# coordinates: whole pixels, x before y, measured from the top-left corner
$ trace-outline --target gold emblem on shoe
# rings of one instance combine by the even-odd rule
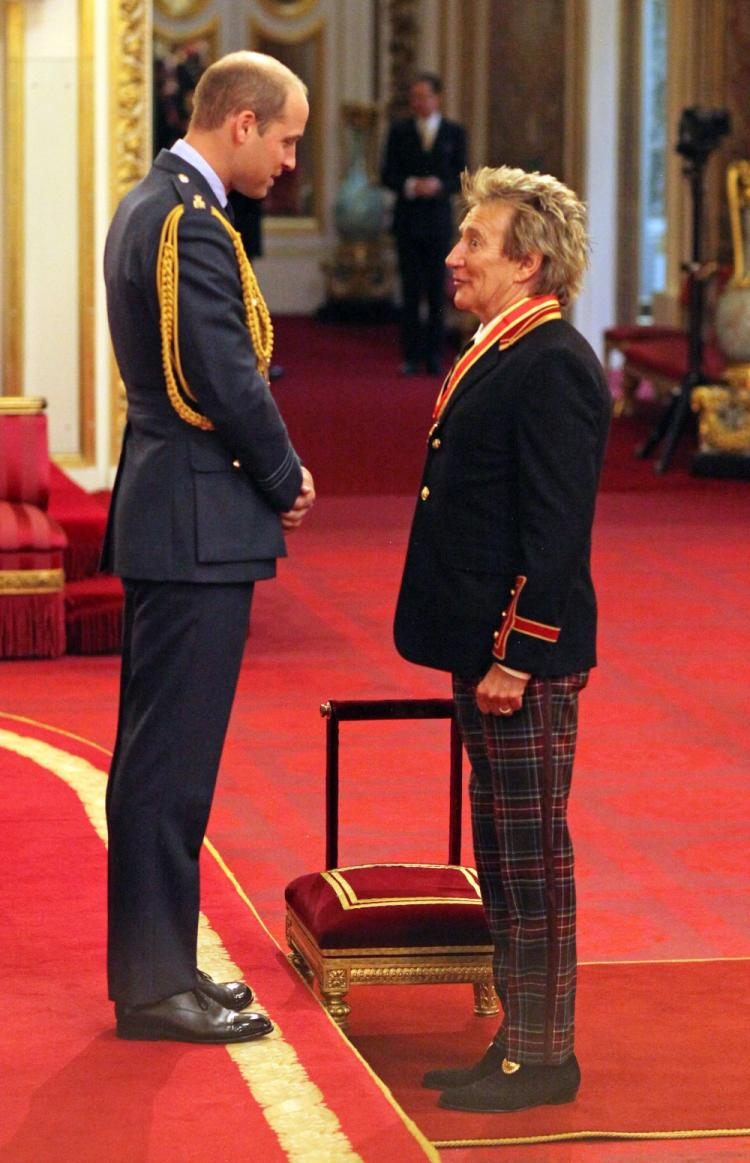
[[[505,1058],[502,1063],[502,1070],[506,1075],[510,1075],[514,1074],[520,1070],[522,1064],[513,1062]]]

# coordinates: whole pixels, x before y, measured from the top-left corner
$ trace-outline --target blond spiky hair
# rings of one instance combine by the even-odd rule
[[[589,261],[589,245],[586,227],[586,209],[575,193],[553,176],[506,166],[494,168],[484,166],[472,174],[465,170],[462,176],[462,194],[468,210],[495,201],[509,204],[515,209],[506,232],[504,255],[516,261],[530,254],[541,253],[542,263],[535,285],[535,294],[556,294],[562,306],[567,305],[579,292]]]

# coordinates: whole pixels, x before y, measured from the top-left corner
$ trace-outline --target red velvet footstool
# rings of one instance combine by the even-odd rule
[[[331,701],[320,708],[327,721],[327,869],[299,876],[286,887],[286,930],[292,963],[309,978],[317,981],[328,1012],[343,1028],[351,1008],[345,998],[354,984],[420,984],[469,983],[474,987],[475,1013],[494,1014],[499,1010],[492,976],[492,946],[483,913],[476,872],[460,863],[461,807],[461,749],[452,700],[424,700]],[[416,718],[451,718],[451,743],[449,863],[445,864],[382,863],[337,868],[338,846],[338,725],[341,720],[412,719]]]

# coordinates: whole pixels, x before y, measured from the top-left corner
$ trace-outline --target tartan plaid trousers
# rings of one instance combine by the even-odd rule
[[[488,926],[493,940],[495,984],[505,1016],[495,1040],[504,1042],[509,1060],[529,1064],[562,1064],[573,1052],[576,973],[575,893],[573,852],[566,818],[576,741],[578,693],[587,684],[587,671],[566,676],[529,680],[521,710],[510,716],[485,715],[477,708],[474,683],[454,676],[453,685],[459,728],[472,768],[469,787],[476,864]]]

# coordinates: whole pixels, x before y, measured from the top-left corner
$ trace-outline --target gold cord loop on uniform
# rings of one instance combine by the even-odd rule
[[[247,323],[260,374],[267,380],[271,362],[274,335],[271,316],[244,248],[241,235],[232,225],[216,208],[212,207],[211,212],[223,225],[231,238],[237,259],[240,276]]]
[[[213,422],[190,406],[185,398],[196,399],[182,371],[179,342],[178,301],[179,263],[177,241],[178,226],[185,207],[180,203],[166,217],[161,233],[157,262],[157,291],[160,313],[160,326],[162,346],[162,361],[168,397],[177,414],[187,423],[207,431],[214,429]],[[270,314],[243,246],[241,236],[218,210],[212,207],[212,213],[222,224],[230,235],[237,259],[247,324],[259,371],[267,381],[273,346],[273,330]]]

